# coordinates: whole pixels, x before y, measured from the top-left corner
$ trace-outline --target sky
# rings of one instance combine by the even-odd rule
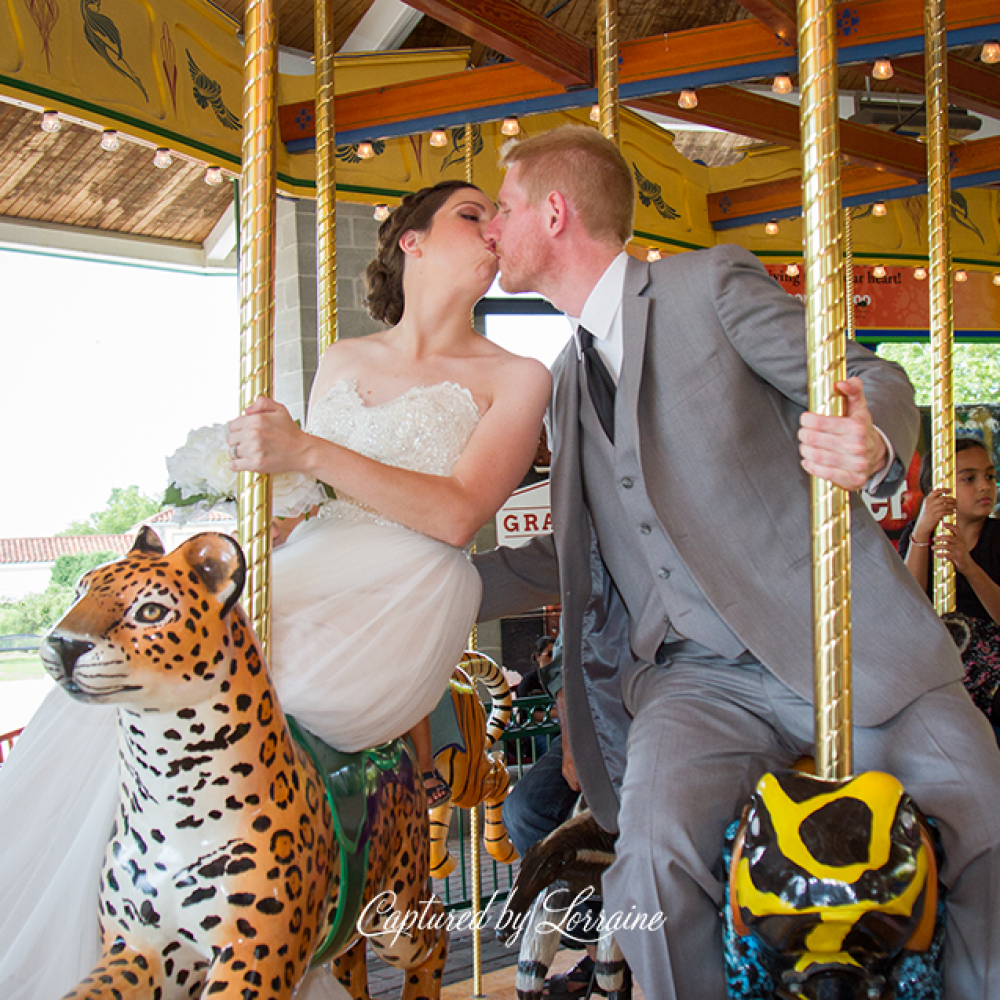
[[[166,485],[165,457],[185,442],[189,429],[233,418],[238,410],[239,340],[238,289],[235,275],[204,274],[0,249],[0,341],[4,375],[0,403],[0,537],[44,536],[55,533],[105,507],[112,488],[136,485],[147,495],[159,496]]]

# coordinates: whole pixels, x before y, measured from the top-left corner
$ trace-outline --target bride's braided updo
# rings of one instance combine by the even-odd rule
[[[392,326],[400,322],[404,307],[403,276],[406,255],[399,245],[400,238],[408,231],[425,232],[429,230],[436,213],[455,191],[465,188],[480,189],[466,181],[447,180],[405,196],[400,204],[380,226],[378,234],[378,247],[376,256],[369,264],[365,273],[365,303],[372,318]]]

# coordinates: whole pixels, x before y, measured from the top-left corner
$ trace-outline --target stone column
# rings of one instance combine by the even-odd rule
[[[279,198],[277,209],[277,258],[275,336],[275,398],[289,408],[294,418],[304,421],[309,392],[317,369],[317,272],[315,203],[308,199]],[[362,336],[382,327],[368,316],[363,304],[363,273],[376,248],[379,223],[374,220],[372,206],[337,202],[337,279],[339,338]]]

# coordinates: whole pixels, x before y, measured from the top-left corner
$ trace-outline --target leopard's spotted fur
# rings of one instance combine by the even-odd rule
[[[81,584],[81,596],[49,638],[43,654],[47,666],[69,693],[84,701],[119,704],[120,800],[101,876],[100,907],[104,950],[99,963],[68,998],[143,998],[147,1000],[199,997],[275,1000],[291,997],[328,929],[337,905],[341,870],[328,803],[314,763],[292,739],[271,685],[256,638],[237,602],[245,572],[242,552],[233,540],[213,533],[196,536],[167,556],[153,532],[145,528],[126,558],[88,573]],[[366,900],[387,889],[396,892],[396,909],[417,909],[430,897],[427,874],[427,815],[424,794],[410,757],[379,786],[365,888]],[[437,997],[447,948],[445,931],[429,929],[374,944],[386,960],[410,970],[403,997]],[[363,939],[355,933],[353,946],[336,962],[338,974],[356,999],[367,997]]]

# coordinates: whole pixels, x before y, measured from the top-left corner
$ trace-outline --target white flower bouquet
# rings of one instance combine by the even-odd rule
[[[237,474],[232,468],[225,424],[215,424],[191,430],[184,445],[165,460],[170,482],[164,494],[163,506],[176,508],[180,520],[187,520],[197,512],[219,507],[235,512]],[[301,515],[329,497],[326,488],[312,477],[298,473],[272,475],[272,512],[275,517],[283,518]]]

